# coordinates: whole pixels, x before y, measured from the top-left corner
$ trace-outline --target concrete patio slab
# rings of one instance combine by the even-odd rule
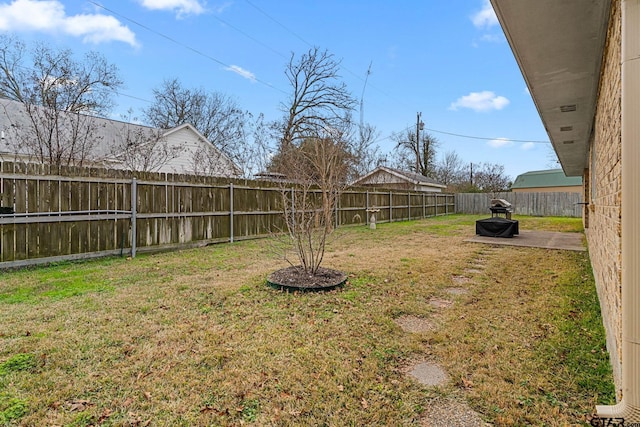
[[[501,245],[542,248],[551,249],[581,251],[587,251],[583,241],[584,234],[573,232],[555,232],[531,230],[524,230],[512,238],[491,237],[481,236],[477,235],[464,241],[468,242],[481,243],[496,245]]]

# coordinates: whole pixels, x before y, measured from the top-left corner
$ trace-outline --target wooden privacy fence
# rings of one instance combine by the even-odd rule
[[[489,208],[491,199],[496,198],[505,199],[513,205],[514,214],[537,216],[581,217],[583,206],[581,193],[566,192],[534,192],[530,193],[522,192],[501,192],[499,193],[460,193],[455,195],[455,199],[456,213],[471,214],[490,214]]]
[[[11,208],[15,213],[0,215],[0,268],[16,267],[34,264],[111,255],[135,255],[137,251],[151,251],[178,248],[267,236],[285,229],[282,205],[283,185],[271,182],[157,173],[138,173],[92,168],[54,168],[44,165],[0,162],[0,206]],[[371,208],[379,209],[376,222],[400,221],[454,213],[454,198],[451,194],[353,189],[342,192],[335,214],[337,225],[368,224]]]

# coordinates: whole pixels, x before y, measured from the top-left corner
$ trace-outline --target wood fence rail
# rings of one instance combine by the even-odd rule
[[[459,193],[455,195],[455,199],[456,213],[471,214],[490,214],[489,208],[491,199],[495,198],[504,199],[511,203],[515,214],[535,216],[548,216],[581,217],[583,206],[581,193],[566,192],[534,192],[530,193],[522,192],[503,192],[499,193]]]
[[[0,268],[18,267],[35,264],[112,255],[134,255],[139,251],[154,251],[263,237],[285,229],[282,205],[282,191],[292,191],[291,187],[271,182],[157,173],[140,173],[92,168],[54,168],[44,165],[1,162],[0,167],[0,206],[12,208],[14,214],[0,214]],[[454,196],[450,194],[374,190],[354,188],[342,193],[335,213],[337,226],[368,224],[370,208],[380,209],[376,216],[377,222],[401,221],[455,213]]]

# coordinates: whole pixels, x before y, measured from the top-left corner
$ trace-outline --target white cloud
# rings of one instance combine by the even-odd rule
[[[34,0],[15,0],[8,4],[0,4],[0,31],[35,31],[51,33],[61,33],[83,38],[83,42],[98,43],[113,41],[120,41],[133,46],[138,46],[134,33],[112,16],[96,14],[87,14],[67,16],[62,3],[57,0],[38,1]]]
[[[488,145],[494,148],[499,148],[511,146],[514,145],[512,141],[506,138],[497,138],[492,140],[488,141]]]
[[[225,70],[233,72],[245,78],[254,82],[256,81],[256,79],[255,75],[251,72],[240,67],[236,65],[231,65],[230,67],[226,67]]]
[[[498,24],[498,20],[496,15],[489,1],[490,0],[483,0],[483,5],[481,10],[473,15],[471,19],[475,27],[481,29],[485,28],[489,28]]]
[[[527,142],[523,144],[522,143],[521,149],[525,151],[528,151],[534,148],[535,147],[535,143],[531,142]]]
[[[456,110],[459,108],[468,108],[478,112],[487,112],[493,110],[500,110],[508,105],[510,101],[506,97],[498,96],[493,91],[484,91],[480,92],[472,92],[468,95],[460,97],[450,105],[449,110]]]
[[[205,13],[205,6],[198,0],[142,0],[141,2],[142,6],[148,9],[153,10],[175,11],[179,17],[184,15],[193,14],[195,15]]]
[[[529,86],[525,86],[524,91],[523,90],[524,94],[529,95],[531,95],[530,91],[528,87]]]
[[[65,18],[65,24],[64,29],[68,34],[76,36],[82,36],[84,42],[90,42],[96,44],[115,40],[124,42],[136,47],[138,44],[135,38],[135,34],[127,27],[122,25],[117,19],[111,16],[103,15],[76,15]]]

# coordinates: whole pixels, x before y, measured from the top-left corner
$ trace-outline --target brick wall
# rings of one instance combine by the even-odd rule
[[[613,0],[607,40],[604,54],[593,134],[590,150],[589,168],[585,172],[585,200],[590,202],[585,220],[589,250],[607,336],[607,343],[611,358],[616,385],[620,395],[621,379],[621,250],[621,65],[621,9],[620,0]]]

